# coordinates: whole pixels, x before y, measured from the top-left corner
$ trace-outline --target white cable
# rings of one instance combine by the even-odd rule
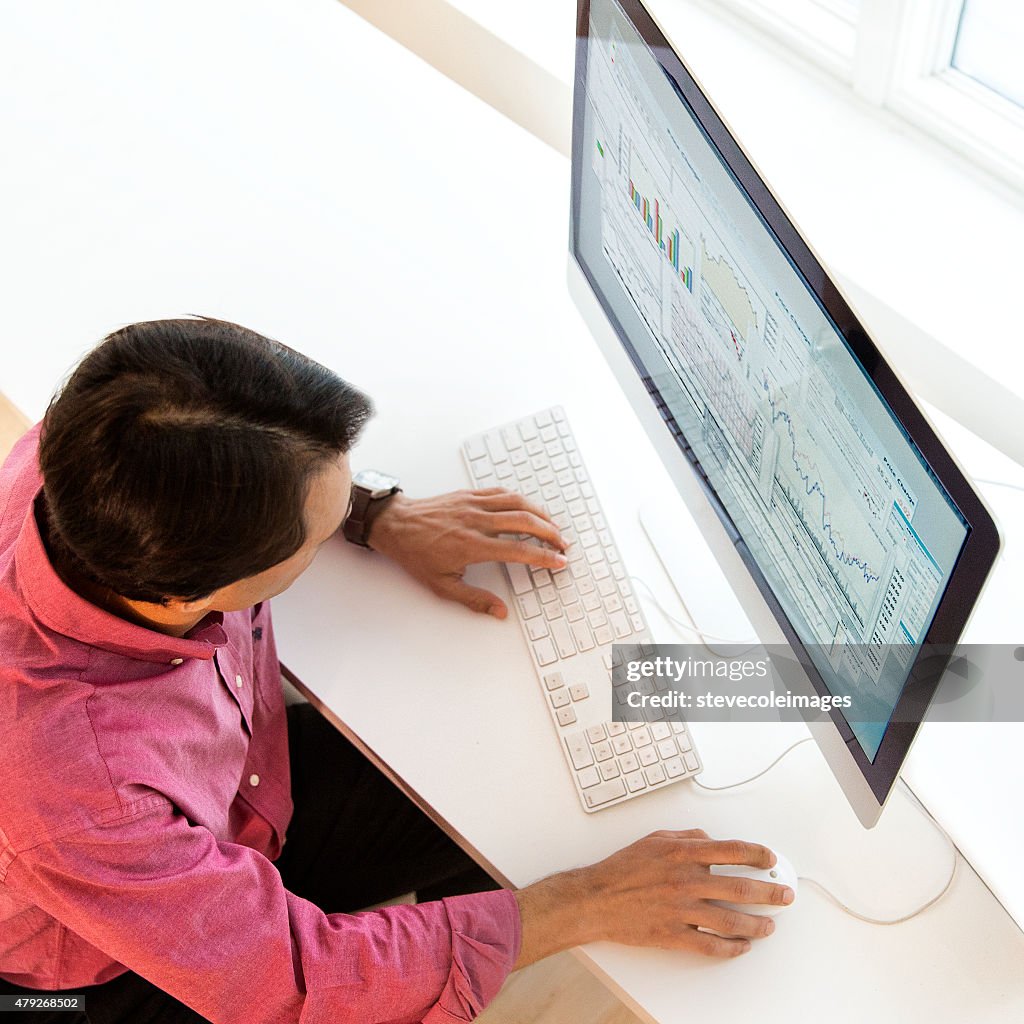
[[[943,827],[915,796],[904,781],[900,779],[901,784],[923,815],[927,817],[946,841],[952,854],[952,864],[948,878],[940,890],[919,907],[897,918],[876,918],[859,912],[847,904],[821,882],[808,876],[798,876],[798,880],[814,886],[845,913],[859,920],[873,925],[886,926],[901,924],[918,916],[941,900],[950,889],[956,877],[959,861],[959,853],[952,839]],[[746,785],[762,777],[770,771],[792,751],[801,745],[810,741],[812,737],[806,737],[789,746],[768,766],[756,774],[740,781],[723,786],[708,786],[695,777],[690,780],[695,786],[708,791],[718,792]]]
[[[811,741],[812,737],[808,736],[794,743],[783,751],[774,761],[761,771],[751,777],[723,786],[709,786],[703,783],[695,776],[691,781],[698,787],[708,791],[719,792],[743,786],[761,777],[770,771],[793,750],[800,745]]]
[[[757,641],[748,639],[742,640],[737,640],[706,633],[700,630],[692,620],[686,622],[673,616],[660,601],[650,585],[642,578],[631,574],[630,579],[644,588],[651,600],[667,620],[678,628],[682,629],[699,638],[710,649],[710,641],[733,645],[747,645],[744,650],[729,657],[739,657],[761,645]]]

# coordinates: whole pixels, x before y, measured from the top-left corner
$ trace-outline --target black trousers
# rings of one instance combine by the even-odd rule
[[[283,853],[276,863],[286,888],[330,913],[353,911],[414,890],[421,902],[446,896],[496,888],[494,881],[368,761],[309,704],[288,707],[292,792],[295,808]],[[68,990],[84,996],[85,1012],[14,1012],[0,1016],[3,1024],[206,1024],[205,1018],[130,971],[103,985]],[[0,980],[0,994],[54,995],[23,989]]]

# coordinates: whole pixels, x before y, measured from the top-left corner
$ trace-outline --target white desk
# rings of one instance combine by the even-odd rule
[[[9,338],[34,351],[30,368],[7,375],[3,388],[28,412],[38,414],[53,383],[80,352],[117,323],[196,310],[237,320],[297,345],[371,391],[380,410],[355,461],[396,470],[412,495],[465,485],[456,442],[470,432],[560,400],[569,411],[631,570],[666,592],[654,557],[642,540],[624,467],[655,474],[659,468],[566,297],[563,281],[569,168],[563,160],[329,0],[185,2],[160,8],[99,1],[89,6],[45,0],[11,15],[5,65],[18,83],[19,115],[9,126],[3,194],[13,196],[5,270]],[[755,787],[715,797],[682,785],[591,817],[579,809],[517,629],[437,601],[377,557],[338,542],[275,609],[282,656],[341,720],[505,878],[516,884],[601,856],[654,827],[701,825],[713,834],[750,835],[782,847],[804,872],[831,882],[859,905],[882,913],[912,905],[934,888],[944,869],[940,843],[913,810],[897,803],[871,834],[856,825],[814,748],[805,747]],[[704,1013],[725,1020],[865,1020],[1002,1021],[1024,1013],[1023,937],[970,870],[940,906],[906,926],[882,930],[851,921],[811,892],[780,921],[777,934],[739,962],[716,963],[675,954],[601,946],[584,951],[585,961],[651,1020],[674,1024]],[[711,779],[741,777],[785,744],[781,732],[705,730],[698,733]],[[499,587],[499,571],[490,565],[474,578]]]

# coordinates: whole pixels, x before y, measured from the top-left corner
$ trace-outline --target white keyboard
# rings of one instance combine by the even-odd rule
[[[463,451],[475,488],[506,487],[545,507],[569,544],[567,568],[553,572],[512,563],[504,567],[515,597],[511,605],[517,613],[541,683],[541,688],[584,809],[591,813],[695,775],[703,767],[684,723],[655,721],[631,723],[611,723],[613,644],[646,644],[651,642],[646,620],[615,545],[563,410],[557,406],[466,440]]]

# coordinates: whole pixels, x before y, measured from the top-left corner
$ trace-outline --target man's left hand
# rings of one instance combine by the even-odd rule
[[[470,564],[488,561],[515,562],[556,571],[566,566],[565,543],[547,512],[518,494],[502,488],[463,490],[425,499],[412,499],[398,492],[374,521],[368,539],[370,547],[388,556],[441,597],[458,601],[471,609],[504,619],[509,611],[498,595],[464,582],[463,575]],[[540,541],[524,540],[502,535],[527,535]]]

